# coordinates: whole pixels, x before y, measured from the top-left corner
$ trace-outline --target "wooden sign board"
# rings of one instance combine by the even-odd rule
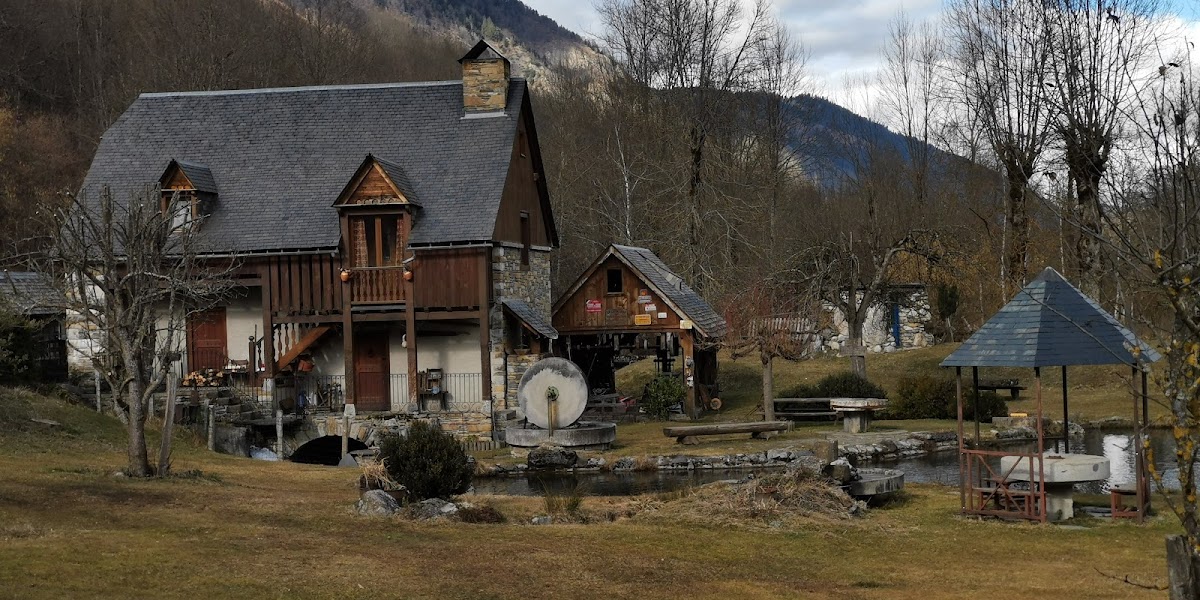
[[[651,315],[647,314],[637,314],[634,318],[635,325],[644,326],[652,324],[652,320]]]
[[[586,301],[586,311],[589,313],[602,313],[602,304],[600,300],[596,299],[590,299]]]

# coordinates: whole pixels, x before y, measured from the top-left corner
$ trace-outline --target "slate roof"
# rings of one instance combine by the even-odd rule
[[[609,250],[641,275],[643,280],[660,296],[685,318],[692,321],[696,329],[706,337],[722,337],[726,332],[726,322],[702,297],[685,283],[682,278],[669,269],[655,254],[646,248],[619,245],[613,244]]]
[[[526,99],[526,81],[512,78],[505,112],[464,118],[461,81],[142,94],[104,134],[80,192],[94,198],[106,184],[120,202],[157,181],[168,159],[206,166],[220,186],[218,202],[202,228],[202,249],[212,252],[246,252],[337,247],[340,233],[336,210],[332,204],[367,155],[384,156],[403,171],[414,195],[420,198],[422,210],[413,227],[410,243],[417,245],[490,240],[494,229],[520,112]]]
[[[419,200],[414,187],[408,177],[402,166],[390,161],[377,157],[372,157],[380,166],[384,172],[392,182],[411,204],[420,204]]]
[[[1077,289],[1052,268],[1047,268],[940,364],[944,367],[975,366],[1023,367],[1124,364],[1135,364],[1157,361],[1160,356],[1091,299]],[[1140,348],[1139,356],[1135,356],[1132,348]]]
[[[0,299],[11,302],[22,314],[30,316],[38,316],[58,314],[64,311],[65,302],[44,274],[32,272],[18,272],[0,271]]]
[[[210,169],[206,166],[190,162],[179,160],[175,161],[188,179],[193,185],[197,192],[217,194],[218,192],[215,179]]]
[[[501,302],[510,312],[541,335],[549,339],[558,339],[558,333],[556,329],[535,310],[522,300],[511,298],[502,298]]]

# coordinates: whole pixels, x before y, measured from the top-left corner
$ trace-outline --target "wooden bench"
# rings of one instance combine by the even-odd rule
[[[1137,493],[1136,485],[1130,485],[1122,486],[1119,485],[1110,487],[1110,502],[1111,516],[1113,519],[1122,518],[1130,518],[1135,519],[1145,514],[1149,503],[1149,495],[1148,490],[1144,490],[1145,493],[1142,498],[1142,506],[1137,505]],[[1124,501],[1124,496],[1130,496],[1134,498],[1134,506],[1127,506]]]
[[[783,421],[768,421],[766,422],[736,423],[723,423],[707,425],[681,426],[666,427],[662,430],[667,437],[675,437],[678,444],[693,445],[699,443],[698,436],[743,433],[750,433],[752,438],[759,439],[767,439],[774,433],[786,431],[790,428],[790,423]]]
[[[817,420],[833,420],[837,419],[837,413],[830,408],[830,398],[773,398],[775,417],[796,420],[812,419]]]
[[[1008,390],[1012,400],[1019,400],[1021,391],[1027,389],[1025,386],[1021,386],[1018,380],[1014,379],[1010,380],[987,380],[981,381],[978,387],[979,391],[991,391]]]

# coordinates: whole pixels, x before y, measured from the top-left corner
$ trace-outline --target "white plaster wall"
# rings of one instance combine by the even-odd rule
[[[227,354],[231,360],[248,360],[249,356],[248,344],[251,336],[256,338],[263,337],[261,288],[251,288],[230,301],[226,307]]]
[[[314,362],[314,372],[318,375],[329,375],[338,376],[345,375],[343,336],[340,332],[333,331],[322,337],[320,341],[309,350]]]
[[[451,327],[438,326],[439,330],[446,333],[437,335],[419,334],[417,341],[418,359],[418,370],[422,371],[433,368],[440,368],[446,373],[480,373],[479,325],[459,325]],[[389,357],[392,374],[407,373],[407,349],[405,345],[403,325],[395,324],[389,331]]]

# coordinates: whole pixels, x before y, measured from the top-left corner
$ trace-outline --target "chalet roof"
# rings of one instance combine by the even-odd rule
[[[1067,281],[1054,268],[1047,268],[940,364],[944,367],[973,366],[1029,367],[1082,365],[1137,364],[1158,361],[1159,354],[1143,342],[1107,312]]]
[[[403,173],[412,194],[420,199],[423,209],[412,230],[411,244],[419,245],[490,240],[494,229],[521,109],[526,101],[526,81],[512,78],[505,112],[489,118],[464,118],[461,81],[141,94],[104,135],[80,192],[94,198],[105,184],[110,187],[119,202],[158,180],[165,157],[185,156],[189,162],[206,166],[221,184],[220,202],[200,231],[205,252],[246,252],[337,247],[340,231],[334,201],[365,155],[384,156]]]
[[[11,272],[6,270],[0,272],[0,300],[11,302],[21,314],[32,316],[51,315],[64,312],[64,301],[45,274],[33,272]]]
[[[502,298],[501,302],[512,314],[541,335],[549,339],[558,339],[558,333],[554,327],[535,310],[522,300],[511,298]]]
[[[181,160],[176,160],[175,162],[195,188],[197,192],[217,194],[217,186],[211,170],[206,166],[199,164]]]

